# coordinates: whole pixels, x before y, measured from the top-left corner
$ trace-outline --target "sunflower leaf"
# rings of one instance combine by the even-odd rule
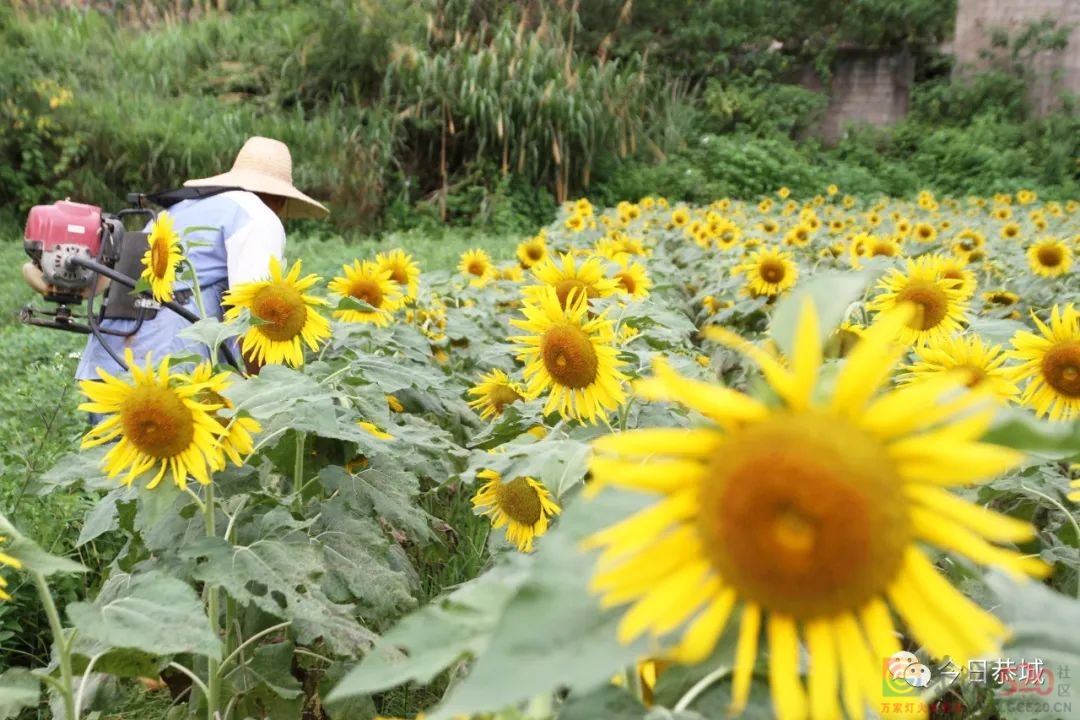
[[[1037,582],[1018,583],[999,571],[987,573],[986,583],[1001,601],[995,612],[1010,627],[1012,634],[1002,654],[1014,663],[1040,661],[1039,684],[1038,703],[1031,703],[1033,686],[1021,687],[1019,693],[997,700],[1002,717],[1036,720],[1062,717],[1060,703],[1055,707],[1055,700],[1067,702],[1076,695],[1070,687],[1070,672],[1080,668],[1080,600],[1060,594]]]
[[[292,621],[299,643],[311,643],[321,638],[332,651],[344,655],[356,655],[370,647],[376,635],[357,623],[351,606],[333,603],[322,590],[322,579],[326,572],[319,546],[313,542],[289,542],[262,538],[246,545],[232,545],[219,538],[204,538],[185,547],[180,553],[187,558],[200,561],[193,574],[196,579],[221,587],[238,603],[255,605],[268,614]]]
[[[1039,460],[1063,460],[1080,454],[1080,420],[1069,423],[1048,423],[1037,420],[1028,412],[1017,410],[1008,410],[1001,413],[998,420],[981,441],[1018,449]]]
[[[41,694],[39,678],[25,668],[14,667],[7,670],[0,676],[0,720],[5,720],[18,717],[24,709],[37,706],[40,701]]]
[[[213,632],[200,600],[188,584],[157,571],[138,575],[114,574],[94,602],[77,602],[67,605],[67,613],[81,638],[101,643],[109,647],[133,649],[156,655],[167,655],[179,653],[193,653],[216,659],[221,657],[221,642]]]
[[[516,592],[499,619],[490,640],[470,672],[450,693],[431,716],[431,720],[441,720],[460,714],[492,711],[559,687],[585,693],[605,684],[618,670],[645,656],[647,651],[644,639],[625,646],[616,641],[616,631],[624,609],[601,610],[598,599],[587,590],[595,559],[577,548],[582,539],[640,510],[650,499],[642,494],[606,490],[591,501],[572,504],[553,531],[541,538],[528,580]]]
[[[868,268],[861,271],[841,272],[824,272],[817,274],[777,302],[771,320],[770,335],[785,356],[794,357],[795,341],[802,304],[805,298],[810,298],[815,306],[819,323],[819,335],[822,346],[842,322],[848,307],[862,296],[866,289],[880,272],[874,268]]]
[[[426,684],[465,655],[481,654],[489,643],[491,635],[504,608],[526,579],[529,558],[513,555],[486,573],[460,586],[448,595],[407,616],[377,641],[374,649],[346,675],[327,697],[329,703],[347,698],[382,691],[410,681]]]

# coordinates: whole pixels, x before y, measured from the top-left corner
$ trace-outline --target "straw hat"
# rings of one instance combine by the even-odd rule
[[[183,184],[190,187],[209,186],[240,187],[251,192],[262,193],[283,197],[287,200],[281,216],[291,218],[322,218],[329,214],[328,209],[293,186],[291,154],[287,146],[279,140],[256,136],[248,139],[238,153],[230,171],[210,177],[188,180]]]

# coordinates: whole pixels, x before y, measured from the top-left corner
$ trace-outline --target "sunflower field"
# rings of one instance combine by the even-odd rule
[[[310,272],[299,258],[268,268],[267,279],[231,289],[224,321],[203,320],[183,332],[211,350],[232,344],[263,365],[254,375],[192,356],[127,358],[131,373],[81,384],[81,409],[98,418],[77,450],[36,481],[42,494],[96,493],[76,544],[112,543],[108,565],[93,568],[49,552],[0,517],[0,599],[14,577],[33,583],[50,625],[53,652],[47,667],[7,669],[0,677],[0,717],[113,718],[119,689],[139,685],[159,698],[162,718],[593,720],[751,718],[1080,718],[1080,691],[1070,691],[1069,669],[1080,672],[1080,330],[1073,255],[1080,249],[1080,202],[1045,202],[1030,191],[959,199],[922,192],[915,201],[855,196],[831,185],[815,197],[796,198],[785,188],[755,200],[720,199],[701,207],[650,196],[603,209],[585,200],[563,203],[556,220],[520,241],[514,261],[494,261],[482,247],[467,251],[453,271],[426,268],[400,247],[355,258],[326,278]],[[160,217],[146,257],[145,289],[162,299],[185,270],[185,242]],[[81,576],[86,598],[60,603],[56,580]]]

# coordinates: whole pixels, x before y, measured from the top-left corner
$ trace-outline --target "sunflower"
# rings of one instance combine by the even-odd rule
[[[375,263],[380,271],[386,270],[390,271],[390,279],[403,288],[404,294],[407,299],[415,299],[418,293],[421,270],[412,257],[399,248],[385,253],[376,254]]]
[[[620,292],[624,293],[634,300],[639,300],[648,296],[652,283],[643,265],[625,259],[617,262],[617,268],[614,272],[614,278],[618,285]]]
[[[784,236],[783,240],[784,244],[795,247],[804,247],[810,243],[812,235],[810,228],[803,224],[799,224],[790,229]]]
[[[198,365],[189,373],[179,373],[173,377],[183,385],[195,385],[201,387],[193,399],[208,406],[219,406],[219,410],[210,411],[211,416],[223,427],[224,432],[219,438],[220,448],[237,467],[243,464],[243,457],[253,452],[254,446],[252,434],[262,431],[261,424],[253,418],[235,415],[235,405],[220,393],[232,385],[232,373],[226,371],[215,375],[210,361],[204,361]],[[225,416],[220,414],[220,408],[229,411],[231,415]]]
[[[984,292],[982,295],[983,300],[989,305],[994,306],[1010,306],[1019,302],[1020,296],[1013,292],[1005,290],[994,290],[996,291]]]
[[[1007,223],[1000,229],[1000,236],[1004,239],[1010,240],[1018,238],[1021,233],[1021,229],[1019,225],[1015,223]]]
[[[21,561],[0,550],[0,566],[5,567],[9,567],[16,570],[22,569],[23,565]],[[8,584],[6,579],[0,576],[0,599],[5,600],[12,600],[11,596],[5,590]],[[0,536],[0,544],[5,543],[7,538]]]
[[[304,361],[302,341],[313,351],[318,349],[319,341],[329,338],[331,334],[330,323],[316,311],[316,307],[329,304],[327,300],[303,293],[322,279],[313,274],[300,278],[301,261],[297,260],[287,275],[283,277],[280,262],[273,256],[270,262],[271,279],[244,283],[226,292],[221,304],[233,306],[225,313],[225,321],[238,319],[245,308],[259,323],[251,325],[243,337],[241,347],[243,354],[259,364],[287,364],[294,367],[302,365]]]
[[[1063,306],[1053,305],[1049,327],[1033,314],[1032,318],[1042,335],[1024,331],[1017,332],[1011,341],[1014,349],[1009,355],[1023,363],[1016,370],[1016,380],[1028,380],[1019,402],[1033,408],[1039,416],[1047,416],[1051,421],[1070,420],[1080,414],[1080,318],[1072,302]]]
[[[731,270],[733,275],[745,274],[745,293],[753,297],[775,297],[793,287],[798,277],[798,268],[790,253],[776,248],[766,248],[754,252],[742,263]]]
[[[561,264],[550,256],[532,268],[534,276],[541,284],[524,288],[523,292],[526,298],[534,300],[545,293],[545,287],[553,287],[561,304],[565,309],[571,292],[575,289],[585,294],[588,299],[607,297],[618,292],[618,284],[615,280],[606,276],[606,269],[601,257],[586,257],[578,267],[571,252],[560,255]]]
[[[1061,276],[1070,270],[1072,262],[1072,252],[1070,247],[1056,238],[1048,237],[1042,239],[1029,247],[1027,251],[1027,256],[1030,268],[1034,274],[1049,278]]]
[[[881,236],[866,234],[858,234],[852,241],[850,252],[850,261],[853,268],[862,269],[862,260],[874,257],[898,257],[902,255],[903,251],[895,236]]]
[[[970,374],[966,387],[975,392],[985,392],[1004,402],[1014,400],[1020,393],[1012,378],[1012,370],[1002,367],[1008,358],[1000,347],[986,345],[978,335],[972,333],[965,335],[942,336],[915,350],[916,362],[905,367],[906,373],[896,379],[901,383],[910,383],[943,373],[962,370]]]
[[[192,383],[181,377],[171,380],[169,371],[170,359],[166,356],[155,371],[148,353],[145,370],[136,365],[131,349],[124,354],[132,376],[131,384],[99,368],[97,372],[102,382],[86,380],[80,382],[80,389],[88,400],[77,407],[81,411],[106,414],[106,418],[87,433],[80,446],[85,449],[119,440],[104,457],[103,466],[111,480],[127,469],[123,482],[129,484],[142,473],[157,466],[158,472],[148,485],[149,490],[155,488],[169,469],[176,485],[183,489],[189,474],[202,484],[210,484],[210,472],[224,467],[220,438],[226,431],[214,412],[222,407],[221,403],[208,402],[208,398],[220,394],[228,386],[222,374],[198,383]]]
[[[520,552],[532,552],[533,540],[545,534],[551,517],[562,512],[543,484],[532,477],[517,477],[507,482],[503,482],[499,473],[492,470],[481,470],[476,476],[487,481],[471,500],[476,510],[485,509],[478,514],[489,516],[495,530],[506,526],[507,541],[514,543]]]
[[[511,319],[511,324],[531,335],[511,337],[509,341],[525,346],[518,353],[518,358],[527,362],[524,373],[529,399],[535,398],[545,391],[549,393],[544,409],[545,414],[558,410],[563,418],[571,417],[587,422],[594,422],[623,403],[626,395],[621,384],[627,379],[619,370],[622,363],[618,360],[612,323],[606,316],[606,312],[589,318],[587,295],[577,290],[572,291],[564,308],[554,287],[542,285],[542,292],[533,300],[526,302],[523,308],[525,319]]]
[[[670,216],[670,223],[675,227],[683,227],[688,223],[690,218],[689,211],[683,207],[679,207],[672,212]]]
[[[903,303],[914,303],[917,311],[900,333],[901,340],[910,343],[924,343],[943,335],[949,335],[960,329],[967,309],[965,296],[959,288],[957,281],[943,278],[943,261],[939,256],[926,255],[906,260],[906,272],[896,268],[890,269],[888,274],[876,284],[881,291],[867,306],[869,310],[882,311]]]
[[[966,261],[962,258],[955,256],[941,256],[941,265],[940,270],[942,279],[956,281],[956,287],[965,299],[972,297],[977,289],[977,279],[974,272],[968,268]]]
[[[965,256],[970,253],[981,250],[985,247],[986,242],[985,237],[981,232],[966,228],[955,236],[952,246],[952,251],[956,254]]]
[[[574,213],[567,217],[564,224],[566,229],[575,233],[580,232],[586,227],[586,216],[578,213]]]
[[[494,270],[491,259],[487,252],[482,249],[471,249],[464,252],[459,261],[458,270],[462,273],[473,277],[472,283],[482,284],[490,278]]]
[[[473,395],[476,399],[468,401],[469,406],[479,411],[483,420],[489,420],[497,416],[501,415],[506,406],[523,399],[526,391],[517,383],[512,381],[502,370],[494,369],[481,377],[480,382],[468,391],[468,395]]]
[[[527,269],[547,258],[547,248],[545,234],[541,233],[524,241],[517,246],[516,255],[522,267]]]
[[[737,246],[742,236],[742,230],[738,225],[726,219],[721,219],[714,223],[710,224],[709,229],[710,236],[714,241],[717,249],[724,250],[729,250]]]
[[[343,266],[344,277],[335,277],[327,286],[330,291],[347,298],[352,298],[365,302],[373,310],[364,310],[349,308],[334,311],[332,316],[346,322],[371,323],[381,327],[387,326],[391,322],[393,312],[402,306],[404,299],[401,286],[392,280],[390,270],[381,268],[377,262],[368,260],[355,260],[352,265]]]
[[[937,239],[937,230],[932,224],[925,222],[920,222],[915,225],[911,236],[917,241],[923,243],[930,243]]]
[[[142,258],[143,270],[140,279],[149,282],[154,301],[167,302],[173,300],[173,285],[176,280],[177,267],[184,258],[179,237],[174,228],[173,220],[167,211],[162,211],[155,220],[148,238],[149,248]]]
[[[652,506],[584,540],[585,548],[601,548],[591,586],[606,607],[632,603],[618,626],[618,639],[626,644],[647,633],[680,662],[700,662],[710,654],[730,621],[740,623],[733,661],[732,716],[746,708],[762,630],[767,640],[771,693],[777,718],[862,716],[882,701],[882,660],[901,650],[890,609],[895,610],[916,641],[936,657],[950,656],[959,663],[1000,651],[1009,629],[960,592],[940,574],[922,547],[923,543],[1020,575],[1046,575],[1050,567],[995,544],[1034,538],[1030,525],[976,506],[947,491],[948,486],[970,484],[1017,466],[1024,456],[1017,451],[979,442],[995,414],[985,399],[963,391],[961,379],[947,376],[876,395],[905,350],[892,341],[914,313],[908,305],[884,313],[851,352],[838,376],[819,387],[822,365],[817,312],[809,301],[801,308],[790,369],[721,328],[709,329],[712,338],[752,353],[783,407],[776,408],[727,387],[679,377],[662,359],[655,364],[655,377],[637,382],[635,390],[643,399],[675,401],[704,415],[709,424],[693,428],[649,428],[608,435],[593,442],[592,487],[614,486],[659,496]],[[804,642],[814,665],[805,688],[800,678],[800,646]]]

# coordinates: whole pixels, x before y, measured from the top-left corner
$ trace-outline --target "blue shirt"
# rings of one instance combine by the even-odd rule
[[[286,234],[280,219],[255,194],[244,191],[229,191],[201,199],[182,201],[167,209],[182,243],[185,256],[195,268],[207,316],[220,319],[222,315],[221,300],[223,293],[232,285],[268,278],[270,257],[282,259]],[[130,336],[103,335],[104,340],[122,359],[126,348],[131,348],[137,364],[145,368],[147,352],[151,353],[155,366],[164,356],[190,353],[209,358],[209,348],[194,340],[179,337],[178,333],[192,323],[163,306],[153,319],[145,320],[136,333]],[[76,372],[76,379],[98,379],[97,367],[115,376],[124,373],[95,336],[90,335]],[[133,320],[105,320],[100,324],[104,328],[129,332],[138,324]],[[193,296],[184,306],[198,316],[196,302]],[[190,283],[177,281],[173,291],[189,288]],[[188,231],[192,227],[213,228]],[[233,351],[239,361],[239,355],[233,343]]]

